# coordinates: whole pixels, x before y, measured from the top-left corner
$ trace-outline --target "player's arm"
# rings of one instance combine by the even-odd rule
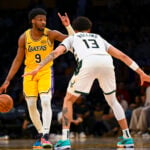
[[[23,61],[25,52],[25,36],[23,35],[21,35],[18,41],[18,46],[17,53],[14,59],[9,72],[6,78],[7,81],[11,81],[12,79],[19,69]]]
[[[66,38],[68,37],[68,36],[56,30],[51,30],[53,31],[49,31],[48,36],[49,40],[52,41],[56,41],[54,40],[61,42]]]
[[[44,66],[49,62],[55,59],[61,55],[65,53],[66,49],[67,48],[63,45],[59,45],[56,49],[49,54],[38,66],[39,70],[40,69]]]
[[[6,92],[8,85],[9,87],[10,82],[15,75],[19,69],[23,61],[25,52],[25,39],[24,35],[21,35],[18,41],[18,48],[17,53],[12,63],[11,67],[7,76],[3,84],[0,88],[0,93],[5,92]]]
[[[48,37],[50,41],[55,41],[56,40],[60,42],[62,42],[66,37],[67,39],[68,35],[73,35],[74,33],[75,35],[75,33],[70,23],[69,17],[68,16],[66,12],[64,16],[62,16],[59,12],[58,15],[60,19],[62,22],[62,23],[65,27],[68,33],[69,34],[67,35],[64,34],[56,30],[49,31],[48,33]]]
[[[144,73],[144,72],[139,66],[137,63],[124,53],[122,52],[118,49],[113,46],[110,46],[108,49],[108,53],[115,58],[119,59],[120,60],[125,63],[125,64],[137,73],[139,74],[141,81],[141,85],[145,82],[143,81],[150,82],[150,76]]]
[[[28,72],[24,74],[23,73],[23,77],[28,75],[32,75],[32,78],[34,78],[34,77],[40,69],[44,67],[47,63],[55,59],[61,55],[65,53],[66,49],[66,47],[62,45],[59,45],[56,49],[49,54],[45,59],[40,62],[42,63],[39,63],[39,64],[35,69],[30,72]]]

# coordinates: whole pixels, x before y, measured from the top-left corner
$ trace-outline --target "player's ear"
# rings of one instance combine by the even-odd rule
[[[34,24],[35,23],[35,19],[32,19],[31,22],[31,24]]]

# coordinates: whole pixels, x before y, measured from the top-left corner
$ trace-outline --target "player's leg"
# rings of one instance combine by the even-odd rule
[[[55,144],[54,149],[57,150],[62,150],[66,148],[71,148],[70,139],[69,141],[70,128],[70,124],[72,119],[73,109],[73,104],[81,94],[88,94],[92,85],[93,81],[94,81],[94,77],[92,75],[92,71],[89,69],[84,69],[82,68],[79,73],[77,76],[77,74],[72,77],[70,81],[67,89],[67,93],[64,99],[62,115],[63,119],[62,126],[62,140],[59,141]]]
[[[25,97],[27,104],[28,109],[30,118],[38,133],[37,137],[36,135],[35,135],[37,139],[37,140],[33,145],[34,148],[38,148],[42,146],[40,140],[43,134],[43,130],[42,123],[40,118],[40,114],[37,108],[37,99],[38,95],[37,86],[37,81],[33,80],[32,81],[30,76],[26,76],[25,78],[24,76],[23,86]]]
[[[49,140],[49,133],[52,119],[52,115],[51,102],[52,94],[50,90],[48,93],[44,93],[40,94],[41,102],[42,112],[43,128],[43,136],[41,140],[43,148],[50,148],[52,147],[52,143]]]
[[[69,139],[70,131],[70,126],[73,115],[73,104],[80,95],[81,94],[78,94],[74,95],[74,88],[76,81],[76,76],[73,76],[70,81],[68,87],[66,95],[64,98],[62,113],[62,139],[57,142],[54,146],[54,150],[62,150],[67,148],[71,148],[71,144]]]
[[[39,73],[38,89],[40,94],[40,95],[42,111],[43,130],[43,136],[41,142],[42,142],[42,146],[45,148],[53,147],[52,146],[52,145],[50,141],[49,140],[49,134],[51,125],[52,117],[52,111],[51,104],[52,94],[53,84],[52,71],[50,70],[45,70]]]
[[[65,97],[64,100],[62,112],[62,140],[60,140],[55,144],[54,149],[57,150],[70,149],[71,147],[70,138],[69,140],[70,130],[70,126],[73,115],[73,104],[76,100],[79,97],[71,94],[72,93],[67,92]]]
[[[122,130],[123,134],[122,140],[119,142],[117,144],[118,147],[133,147],[134,145],[133,139],[131,137],[128,126],[124,111],[122,107],[118,101],[117,99],[115,89],[116,91],[116,84],[115,75],[113,67],[106,66],[106,67],[101,69],[100,73],[100,77],[98,79],[100,86],[102,89],[104,93],[104,96],[107,102],[112,109],[114,113],[115,117],[117,120]]]

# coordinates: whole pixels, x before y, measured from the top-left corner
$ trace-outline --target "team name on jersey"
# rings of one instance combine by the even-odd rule
[[[46,45],[38,46],[33,46],[29,45],[28,50],[29,52],[36,51],[45,51],[46,49]]]
[[[95,38],[99,37],[95,34],[82,33],[78,34],[80,35],[76,35],[80,38],[85,37],[91,37]]]

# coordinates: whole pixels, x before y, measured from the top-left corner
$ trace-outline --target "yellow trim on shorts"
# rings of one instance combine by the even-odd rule
[[[51,88],[46,92],[42,92],[38,94],[44,94],[42,93],[46,94],[44,93],[49,93],[49,91],[53,88]]]

